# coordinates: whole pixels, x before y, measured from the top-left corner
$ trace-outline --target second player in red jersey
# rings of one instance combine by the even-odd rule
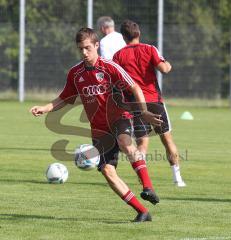
[[[154,70],[160,63],[166,61],[159,54],[158,50],[153,46],[147,44],[139,43],[131,43],[119,51],[114,55],[113,60],[122,66],[137,84],[138,83],[142,90],[145,97],[146,102],[163,102],[163,101],[157,80],[156,74],[155,74]]]
[[[174,182],[177,186],[182,187],[186,186],[185,182],[182,179],[179,166],[179,154],[176,146],[173,140],[171,132],[171,127],[167,111],[162,99],[155,71],[156,69],[162,73],[167,73],[171,71],[171,64],[163,58],[155,47],[150,45],[140,43],[140,30],[138,24],[127,19],[121,26],[121,32],[127,44],[127,46],[120,50],[114,55],[113,60],[123,67],[125,70],[142,89],[149,111],[157,114],[161,114],[164,123],[159,127],[154,126],[155,133],[159,134],[162,142],[166,150],[167,157],[172,169]],[[134,128],[134,134],[136,138],[138,149],[146,155],[149,141],[148,135],[152,130],[151,125],[141,117],[134,113],[134,118],[133,122]],[[129,101],[135,101],[131,95],[127,97]]]

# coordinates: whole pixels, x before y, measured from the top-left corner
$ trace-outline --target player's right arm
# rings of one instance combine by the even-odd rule
[[[74,104],[75,100],[78,95],[78,92],[74,84],[73,77],[73,72],[74,71],[70,70],[67,76],[67,80],[66,84],[63,89],[59,96],[51,102],[45,105],[41,106],[35,106],[30,109],[30,112],[35,116],[39,116],[46,113],[53,111],[56,111],[62,108],[68,104]]]
[[[31,113],[35,116],[36,116],[36,117],[49,112],[58,110],[62,108],[66,105],[67,105],[67,102],[66,102],[60,98],[59,97],[55,99],[52,102],[42,106],[33,106],[30,110]]]

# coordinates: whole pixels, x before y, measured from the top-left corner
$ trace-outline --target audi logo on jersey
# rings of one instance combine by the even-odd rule
[[[106,93],[110,88],[110,84],[101,84],[97,85],[90,85],[86,87],[83,87],[82,92],[85,97],[93,96],[98,95],[102,95]]]

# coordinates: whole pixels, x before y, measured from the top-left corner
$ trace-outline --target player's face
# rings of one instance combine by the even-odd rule
[[[82,55],[84,61],[87,65],[91,65],[92,66],[96,63],[98,56],[97,49],[98,51],[99,44],[97,41],[94,45],[94,43],[92,43],[90,39],[86,39],[80,43],[78,43],[77,47],[78,47]]]

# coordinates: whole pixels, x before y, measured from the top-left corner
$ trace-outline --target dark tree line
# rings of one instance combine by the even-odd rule
[[[204,74],[203,70],[208,68],[207,64],[210,65],[212,75],[219,69],[221,78],[220,91],[224,97],[228,94],[230,55],[231,0],[165,0],[165,15],[164,20],[165,24],[164,43],[164,47],[167,57],[170,51],[172,56],[173,49],[177,49],[174,58],[175,69],[179,69],[179,75],[184,71],[190,71],[190,75],[189,80],[186,86],[188,90],[201,86],[201,82],[205,80],[208,76]],[[49,55],[53,55],[57,62],[57,67],[59,71],[64,73],[76,60],[80,58],[76,49],[74,42],[74,37],[76,30],[85,25],[86,27],[87,1],[75,0],[45,1],[47,0],[28,0],[26,6],[26,27],[27,31],[26,40],[26,57],[27,63],[38,56],[41,49]],[[0,0],[0,84],[1,82],[0,91],[5,84],[13,89],[17,89],[18,73],[19,35],[19,0]],[[125,19],[129,18],[136,21],[140,24],[142,31],[142,39],[144,42],[156,44],[157,16],[157,1],[145,0],[123,0],[94,0],[94,24],[100,15],[109,15],[113,17],[118,25]],[[172,88],[171,84],[165,88]],[[200,48],[194,49],[197,44]],[[49,70],[49,63],[47,67]]]

